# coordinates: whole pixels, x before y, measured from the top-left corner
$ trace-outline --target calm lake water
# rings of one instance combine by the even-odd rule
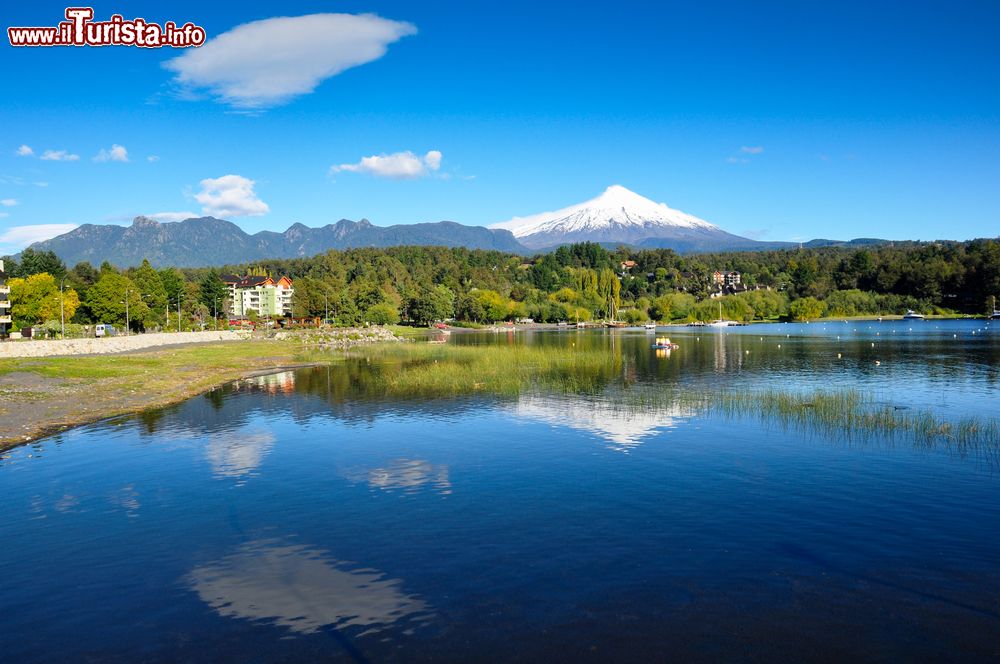
[[[628,386],[694,387],[711,390],[860,388],[897,408],[951,417],[1000,415],[1000,323],[928,321],[757,326],[719,331],[692,328],[660,330],[681,345],[669,355],[650,349],[651,335],[640,330],[453,335],[452,344],[531,344],[605,349],[621,361],[603,391],[573,397],[536,391],[519,397],[391,400],[368,396],[358,385],[378,366],[361,360],[259,378],[228,386],[175,407],[69,431],[0,456],[0,616],[0,661],[104,661],[592,661],[986,661],[1000,657],[1000,472],[995,449],[920,444],[904,437],[875,439],[793,427],[750,414],[723,417],[679,406],[637,411],[619,408],[612,396]]]

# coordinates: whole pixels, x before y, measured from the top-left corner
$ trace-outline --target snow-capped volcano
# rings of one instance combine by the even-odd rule
[[[542,249],[566,243],[587,241],[655,246],[672,246],[681,250],[701,249],[705,246],[721,243],[727,246],[750,241],[727,233],[709,222],[641,196],[620,185],[612,185],[596,198],[552,212],[514,218],[506,222],[494,224],[489,228],[509,230],[524,245],[533,249]]]

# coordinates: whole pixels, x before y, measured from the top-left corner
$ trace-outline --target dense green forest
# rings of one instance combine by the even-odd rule
[[[965,242],[897,243],[859,248],[834,247],[757,252],[681,255],[669,250],[606,249],[593,242],[571,245],[529,258],[493,251],[423,247],[364,248],[329,252],[317,256],[197,269],[153,269],[148,263],[122,271],[106,263],[98,268],[84,262],[68,269],[53,253],[25,250],[18,261],[7,259],[16,323],[38,324],[53,320],[72,306],[71,321],[125,323],[126,300],[133,328],[192,327],[224,317],[226,290],[218,278],[220,273],[287,275],[294,280],[294,316],[328,316],[338,324],[414,322],[419,324],[450,318],[478,323],[525,318],[546,322],[617,318],[631,322],[717,319],[720,302],[725,317],[740,320],[808,319],[829,316],[897,314],[911,308],[924,313],[987,313],[1000,291],[1000,241],[987,239]],[[740,271],[746,291],[715,298],[711,275],[715,271]]]

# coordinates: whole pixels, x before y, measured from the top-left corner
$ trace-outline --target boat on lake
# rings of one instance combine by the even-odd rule
[[[1000,320],[1000,310],[994,310],[990,317],[991,320]]]
[[[922,320],[925,318],[924,315],[918,313],[912,310],[908,310],[903,316],[903,320]]]
[[[655,323],[651,322],[649,323],[644,324],[644,328],[647,330],[655,331],[657,326]]]
[[[654,342],[651,346],[654,349],[666,349],[671,350],[679,348],[679,345],[671,342],[669,338],[665,337],[657,337]]]
[[[731,321],[723,318],[722,311],[722,304],[720,301],[719,306],[719,319],[711,322],[707,323],[707,326],[712,327],[726,327],[738,325],[740,324],[735,321]]]

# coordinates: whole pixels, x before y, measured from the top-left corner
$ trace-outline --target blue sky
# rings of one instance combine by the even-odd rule
[[[76,48],[14,49],[3,38],[0,48],[0,253],[15,251],[56,224],[127,223],[137,214],[217,212],[250,232],[363,218],[382,225],[447,219],[482,225],[578,203],[616,183],[740,234],[766,239],[881,237],[904,239],[963,239],[1000,234],[1000,5],[994,2],[481,2],[297,2],[253,3],[224,10],[210,2],[95,2],[98,21],[117,13],[158,23],[190,21],[206,28],[209,42],[200,49]],[[66,5],[37,1],[5,7],[3,26],[55,26]],[[369,16],[270,20],[327,13]]]

